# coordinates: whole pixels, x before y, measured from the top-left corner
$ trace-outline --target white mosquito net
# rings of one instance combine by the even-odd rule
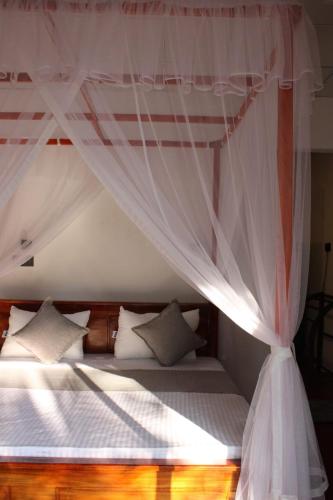
[[[323,496],[327,483],[301,378],[291,348],[303,311],[306,291],[309,245],[310,115],[313,92],[321,86],[316,38],[306,14],[298,1],[230,0],[96,1],[1,1],[0,30],[1,109],[0,114],[0,214],[2,229],[0,244],[0,273],[5,274],[48,242],[104,186],[182,277],[243,329],[272,347],[262,370],[244,433],[241,471],[236,500],[306,500]],[[67,152],[74,146],[85,162],[59,156],[54,162],[45,160],[43,169],[28,169],[33,159],[53,137],[58,137]],[[36,182],[38,197],[31,204],[28,191]],[[32,243],[22,248],[21,239]],[[53,190],[62,196],[51,196]]]

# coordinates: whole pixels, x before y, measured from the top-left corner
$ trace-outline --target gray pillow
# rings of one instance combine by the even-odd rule
[[[89,329],[78,325],[65,317],[55,308],[48,299],[42,305],[35,316],[22,328],[13,336],[18,343],[31,352],[44,363],[53,363],[58,361],[71,346],[75,342],[89,332]]]
[[[162,366],[171,366],[188,353],[205,345],[206,341],[196,334],[192,330],[182,316],[179,305],[175,300],[170,304],[155,318],[141,325],[137,326],[131,329],[144,340],[153,353]]]

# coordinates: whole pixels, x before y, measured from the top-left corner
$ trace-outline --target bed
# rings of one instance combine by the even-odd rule
[[[84,337],[84,360],[63,360],[56,365],[45,366],[33,359],[16,359],[0,358],[0,399],[2,424],[0,430],[0,499],[126,499],[134,494],[141,499],[209,499],[233,499],[240,468],[241,437],[248,409],[248,405],[215,357],[217,352],[217,309],[208,303],[181,305],[182,311],[200,308],[200,320],[197,332],[207,340],[207,344],[197,352],[197,360],[185,359],[170,368],[161,367],[155,359],[125,360],[115,359],[113,355],[120,303],[56,302],[56,307],[64,314],[90,309],[89,334]],[[10,307],[14,304],[23,309],[36,311],[41,303],[37,301],[7,301],[0,301],[0,330],[7,330]],[[121,303],[128,309],[137,313],[160,312],[167,304]]]

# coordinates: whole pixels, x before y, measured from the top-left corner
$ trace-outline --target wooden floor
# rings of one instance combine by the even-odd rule
[[[225,466],[128,466],[124,465],[37,464],[0,463],[0,500],[130,500],[133,496],[137,500],[233,500],[239,475],[239,465],[231,463]]]

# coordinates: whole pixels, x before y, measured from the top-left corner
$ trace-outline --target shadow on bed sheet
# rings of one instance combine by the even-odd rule
[[[166,447],[169,443],[163,439],[157,438],[146,429],[140,425],[138,421],[112,401],[81,369],[76,367],[75,371],[81,379],[107,407],[131,429],[131,431],[137,433],[144,443],[148,441],[151,446],[158,447]]]

